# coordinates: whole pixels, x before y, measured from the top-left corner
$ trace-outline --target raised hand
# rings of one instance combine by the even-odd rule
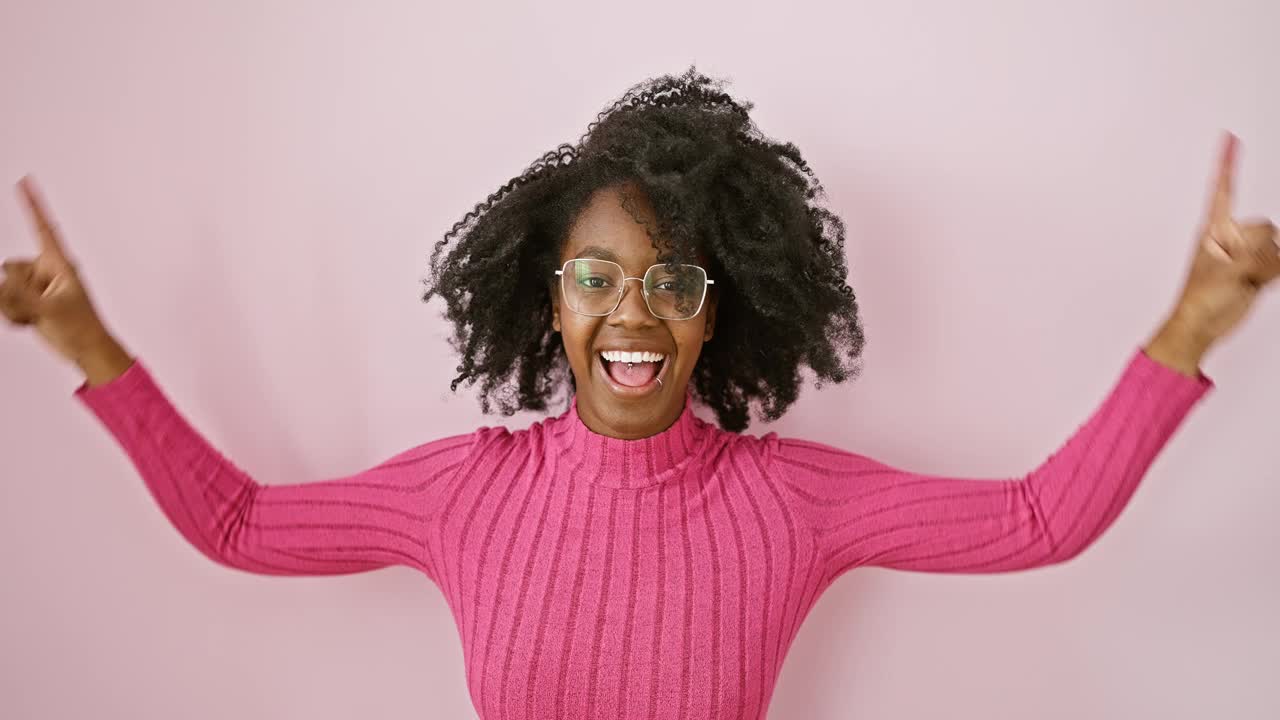
[[[30,177],[24,177],[17,186],[21,200],[27,208],[39,239],[39,253],[33,258],[10,258],[3,262],[4,279],[0,286],[0,312],[15,326],[32,326],[43,340],[59,355],[74,363],[81,364],[88,353],[113,342],[91,301],[75,264],[69,256],[56,227]]]
[[[1187,374],[1196,374],[1201,357],[1210,346],[1231,332],[1247,314],[1262,290],[1280,274],[1280,248],[1277,244],[1277,228],[1270,219],[1239,221],[1232,214],[1233,192],[1238,140],[1234,134],[1225,133],[1222,142],[1216,179],[1203,225],[1199,233],[1189,272],[1173,311],[1145,349],[1150,356]]]

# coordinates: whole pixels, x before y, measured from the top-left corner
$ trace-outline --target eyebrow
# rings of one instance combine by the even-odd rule
[[[621,264],[621,260],[615,253],[608,249],[594,245],[589,245],[578,250],[574,257],[592,257],[614,261]]]

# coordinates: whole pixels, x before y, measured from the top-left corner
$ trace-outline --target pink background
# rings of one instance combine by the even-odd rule
[[[482,417],[472,395],[447,392],[454,363],[437,306],[417,300],[432,243],[473,205],[555,143],[575,140],[598,110],[638,79],[697,65],[758,105],[754,115],[765,133],[796,142],[829,188],[830,204],[848,221],[850,278],[863,305],[869,341],[860,382],[804,395],[784,421],[750,428],[826,441],[920,471],[1009,478],[1033,469],[1086,418],[1170,307],[1186,269],[1221,127],[1243,138],[1237,212],[1280,217],[1280,95],[1276,91],[1280,6],[1273,2],[952,2],[710,3],[363,3],[0,1],[0,177],[7,184],[32,171],[45,190],[106,320],[131,351],[145,358],[181,410],[225,453],[266,483],[300,482],[356,472],[424,440],[486,424],[527,425],[534,417]],[[781,718],[1280,718],[1280,572],[1275,409],[1280,401],[1280,299],[1268,295],[1236,334],[1212,351],[1203,368],[1219,385],[1179,430],[1114,528],[1075,562],[1007,576],[944,576],[864,569],[837,582],[809,616],[783,669],[770,716]],[[405,567],[337,578],[273,578],[226,570],[197,555],[167,523],[107,431],[70,397],[81,377],[23,332],[0,331],[0,573],[0,716],[7,718],[472,718],[458,638],[440,590]],[[36,246],[15,201],[0,202],[0,256],[29,256]]]

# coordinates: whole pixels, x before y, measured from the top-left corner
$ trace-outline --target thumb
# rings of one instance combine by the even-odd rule
[[[1216,260],[1229,264],[1233,262],[1241,253],[1245,243],[1240,226],[1232,220],[1227,222],[1208,225],[1203,232],[1200,245],[1205,252]]]

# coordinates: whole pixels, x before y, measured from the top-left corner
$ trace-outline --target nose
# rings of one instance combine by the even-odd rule
[[[643,296],[643,280],[639,278],[628,278],[624,281],[623,294],[619,305],[608,318],[610,325],[625,327],[640,327],[657,324],[659,319],[650,312]],[[633,288],[628,282],[634,279],[639,285]]]

